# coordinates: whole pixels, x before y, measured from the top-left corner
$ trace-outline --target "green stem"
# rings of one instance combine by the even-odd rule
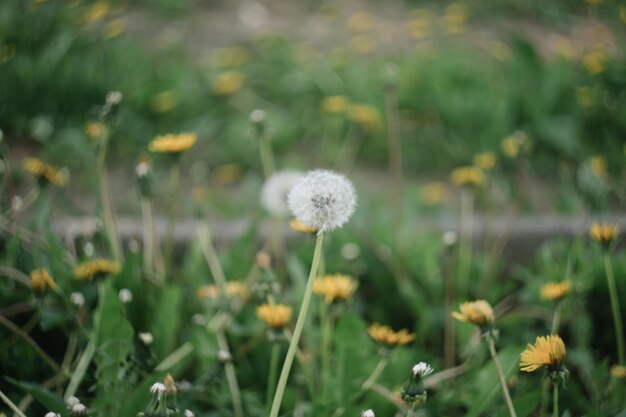
[[[621,312],[616,285],[614,276],[608,252],[603,253],[604,259],[604,263],[606,275],[608,283],[615,329],[617,345],[618,363],[620,365],[624,365],[624,336]]]
[[[553,396],[554,400],[553,409],[553,417],[559,417],[558,404],[558,384],[554,383],[553,386]]]
[[[259,139],[260,155],[265,179],[272,175],[275,170],[275,166],[274,162],[273,153],[271,145],[271,139],[264,137],[260,137]]]
[[[143,257],[144,269],[153,272],[154,270],[154,229],[153,230],[154,221],[151,203],[148,198],[142,197],[141,200],[141,205],[143,225]]]
[[[491,355],[495,365],[496,370],[506,403],[508,407],[510,416],[513,417],[517,417],[510,395],[506,382],[497,354],[495,347],[495,342],[493,336],[489,335],[487,338]]]
[[[180,157],[176,155],[176,160],[170,172],[170,198],[168,210],[167,222],[164,251],[165,261],[165,269],[168,274],[171,274],[173,252],[175,225],[175,220],[177,205],[177,198],[180,179],[180,174],[181,168]]]
[[[465,186],[461,191],[461,196],[460,235],[459,250],[458,273],[457,278],[459,283],[460,297],[467,297],[472,255],[473,229],[473,217],[474,191]]]
[[[106,159],[108,138],[104,138],[101,142],[97,162],[97,169],[98,183],[100,195],[100,201],[104,225],[106,230],[110,248],[113,257],[117,260],[121,260],[122,255],[118,236],[114,218],[108,186],[108,179],[106,165]]]
[[[389,356],[385,354],[385,356],[381,358],[377,365],[369,377],[365,380],[361,386],[361,391],[364,392],[370,389],[377,380],[385,368],[389,360]]]
[[[553,317],[551,328],[551,334],[555,335],[556,334],[558,333],[559,323],[560,325],[560,319],[562,307],[562,302],[558,302],[558,304],[556,305]]]
[[[277,417],[279,412],[280,407],[286,386],[287,381],[303,328],[311,298],[313,281],[316,276],[322,250],[324,233],[320,232],[317,236],[315,249],[312,263],[301,307],[293,334],[281,372],[279,380],[270,413],[270,417]]]
[[[0,389],[0,399],[16,414],[20,417],[26,417],[25,414],[10,400]]]
[[[236,375],[235,368],[231,360],[225,362],[226,379],[232,398],[235,417],[242,417],[244,416],[240,391]],[[226,337],[223,328],[219,327],[216,332],[219,349],[227,353],[230,358],[230,352]]]
[[[163,372],[168,370],[184,359],[193,352],[193,347],[190,342],[186,342],[169,355],[160,363],[156,366],[155,371],[159,372]]]
[[[327,399],[329,384],[328,385],[330,363],[329,350],[330,343],[332,332],[332,324],[331,319],[329,316],[329,305],[324,300],[320,300],[321,308],[321,319],[322,335],[321,352],[320,356],[321,360],[321,395],[322,403],[325,403]]]
[[[269,414],[273,390],[276,383],[277,371],[280,354],[280,344],[276,342],[272,342],[272,346],[270,364],[268,379],[267,393],[266,398],[266,415]]]

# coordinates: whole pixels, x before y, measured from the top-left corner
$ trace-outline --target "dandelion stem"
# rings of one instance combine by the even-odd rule
[[[151,203],[148,198],[142,197],[141,200],[141,205],[143,224],[143,258],[144,268],[152,272],[154,268],[153,264],[154,246],[154,220]]]
[[[260,137],[259,140],[260,155],[265,179],[272,175],[275,170],[274,160],[273,155],[270,138],[266,137]]]
[[[458,274],[457,278],[459,283],[460,295],[464,297],[467,295],[472,255],[473,227],[472,223],[473,219],[474,191],[465,186],[461,191],[461,203],[460,226],[459,258],[458,263]]]
[[[608,251],[605,251],[603,255],[604,259],[604,264],[609,290],[613,315],[616,336],[618,360],[618,365],[624,365],[624,336],[621,312],[616,285],[611,263],[610,260]]]
[[[108,139],[107,137],[101,139],[97,162],[97,173],[101,207],[103,220],[112,256],[117,260],[121,260],[122,256],[120,245],[114,218],[108,186],[108,179],[106,165],[106,159]]]
[[[273,389],[276,383],[277,371],[280,354],[280,344],[276,342],[273,342],[271,352],[270,365],[268,377],[268,382],[266,400],[266,414],[269,414],[270,410]]]
[[[493,335],[489,334],[487,338],[490,352],[492,357],[503,393],[506,402],[508,407],[509,411],[511,417],[517,417],[504,376],[497,354]]]
[[[553,406],[553,417],[559,417],[558,404],[558,384],[554,383],[553,386],[553,397],[554,401]]]
[[[365,380],[361,386],[361,391],[363,392],[369,390],[374,384],[380,376],[387,364],[390,356],[386,355],[382,357],[373,371],[369,377]]]
[[[29,276],[18,270],[7,266],[0,265],[0,275],[2,275],[12,279],[28,287],[32,286],[31,285],[31,280]]]
[[[225,362],[225,369],[227,382],[232,398],[235,417],[242,417],[244,416],[240,391],[236,375],[235,368],[231,360]],[[230,356],[230,352],[225,333],[224,332],[223,327],[220,326],[216,331],[219,349],[228,353],[229,358]]]
[[[165,269],[168,274],[171,274],[173,251],[175,224],[175,220],[177,205],[177,198],[180,179],[181,164],[179,155],[176,155],[176,160],[170,172],[170,198],[168,210],[166,234],[164,251],[165,261]]]
[[[558,302],[555,308],[551,328],[551,334],[555,335],[559,332],[558,331],[560,323],[561,312],[562,308],[562,302]]]
[[[0,389],[0,399],[16,414],[20,417],[26,417],[25,414],[10,400]]]
[[[296,323],[294,331],[281,372],[270,413],[270,417],[277,417],[279,412],[287,381],[303,328],[311,298],[313,281],[316,276],[322,250],[324,233],[320,232],[317,236],[313,259],[300,311]]]

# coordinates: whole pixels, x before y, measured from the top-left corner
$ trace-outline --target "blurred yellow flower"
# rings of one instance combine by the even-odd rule
[[[585,0],[585,1],[588,5],[593,7],[597,6],[601,4],[603,0]]]
[[[373,52],[376,47],[375,39],[367,35],[358,35],[350,38],[350,48],[357,53],[363,55]]]
[[[168,90],[159,93],[154,96],[151,101],[151,105],[154,110],[158,113],[165,113],[170,111],[174,109],[178,103],[178,99],[177,94],[175,90]]]
[[[461,33],[465,31],[465,24],[469,18],[469,12],[466,7],[459,3],[453,3],[445,8],[443,19],[446,31],[450,33],[456,34]]]
[[[431,26],[432,16],[429,10],[425,9],[417,9],[412,11],[412,17],[406,25],[407,32],[411,38],[420,40],[429,37],[431,34]]]
[[[168,372],[164,378],[164,379],[163,383],[165,388],[165,392],[170,394],[175,393],[177,392],[177,388],[174,380],[171,374]]]
[[[238,181],[241,177],[243,173],[243,168],[240,164],[236,163],[228,163],[220,165],[213,170],[211,174],[211,181],[214,185],[221,186],[232,184]]]
[[[415,339],[415,334],[411,333],[406,329],[402,329],[398,332],[394,332],[393,329],[388,326],[384,326],[377,323],[374,323],[368,327],[367,332],[372,338],[374,340],[379,343],[390,346],[400,346],[408,344]]]
[[[605,69],[606,55],[601,51],[595,51],[587,54],[583,57],[583,64],[588,72],[593,75],[601,74]]]
[[[89,121],[85,127],[85,131],[90,140],[98,140],[103,138],[108,135],[108,129],[105,124],[97,121]]]
[[[601,156],[594,156],[590,159],[590,163],[591,169],[594,175],[598,177],[602,177],[606,176],[607,170],[607,165],[605,159]]]
[[[369,13],[365,12],[359,12],[349,18],[348,22],[348,26],[350,30],[358,32],[367,32],[372,30],[374,26],[374,19]]]
[[[289,306],[281,304],[264,304],[257,307],[256,312],[257,317],[263,321],[268,326],[275,329],[282,329],[288,325],[292,317],[293,309]]]
[[[626,379],[626,366],[618,365],[613,365],[610,370],[611,374],[614,378],[621,379]]]
[[[474,164],[479,168],[485,171],[488,171],[494,168],[496,164],[496,155],[492,152],[485,152],[474,155]]]
[[[97,1],[90,5],[87,9],[84,18],[85,23],[93,23],[103,19],[108,15],[110,8],[110,4],[106,1]]]
[[[421,191],[421,195],[424,203],[431,206],[439,204],[445,200],[448,196],[448,192],[447,188],[445,184],[441,182],[432,182],[425,185],[424,186]]]
[[[545,284],[541,287],[540,292],[541,299],[546,300],[557,301],[562,299],[569,294],[572,288],[572,284],[570,280],[566,280],[561,282],[549,282]]]
[[[323,111],[329,113],[340,113],[345,112],[348,108],[349,102],[346,96],[340,95],[331,96],[325,97],[322,101],[320,106]]]
[[[41,181],[45,184],[51,184],[61,188],[67,183],[68,177],[67,173],[47,164],[36,158],[26,158],[23,163],[24,169]]]
[[[178,134],[168,134],[155,137],[149,144],[149,150],[152,152],[162,153],[179,154],[191,148],[197,142],[197,135],[194,133],[182,133]]]
[[[316,278],[313,283],[313,293],[324,297],[326,303],[329,304],[336,300],[345,300],[349,299],[358,287],[358,282],[346,275],[336,274],[334,275],[326,275],[321,278]]]
[[[107,259],[99,258],[98,259],[90,260],[75,266],[73,270],[74,277],[80,280],[89,280],[106,275],[117,275],[121,270],[121,265],[119,262]]]
[[[128,25],[126,18],[117,18],[108,23],[104,26],[103,33],[103,38],[106,40],[114,38],[124,33]]]
[[[50,289],[56,290],[58,288],[54,280],[47,270],[43,268],[38,269],[34,270],[30,273],[31,283],[31,288],[37,292],[42,293]]]
[[[460,305],[460,312],[453,312],[451,316],[460,321],[464,321],[479,326],[491,325],[494,321],[494,314],[491,305],[485,300],[478,300],[470,302],[466,302]]]
[[[593,223],[589,231],[591,238],[606,247],[616,238],[618,234],[618,230],[617,225],[613,224],[603,223],[601,224],[597,223]]]
[[[249,291],[247,287],[244,283],[238,281],[228,281],[226,284],[226,292],[228,298],[238,298],[242,300],[248,299]],[[197,298],[202,299],[210,298],[211,299],[215,299],[219,297],[220,293],[219,287],[214,284],[207,284],[197,289],[196,294]]]
[[[520,355],[520,370],[526,372],[532,372],[544,366],[553,367],[561,365],[566,355],[566,349],[563,340],[557,335],[550,335],[537,337],[534,344],[528,344],[526,348]]]
[[[573,43],[569,38],[562,36],[557,36],[554,41],[554,48],[556,53],[561,57],[567,60],[573,60],[576,56],[576,50]]]
[[[217,75],[212,84],[213,92],[219,95],[230,95],[240,90],[243,86],[245,82],[245,75],[238,71],[226,71]]]
[[[626,24],[626,6],[619,6],[619,17],[622,22]]]
[[[476,167],[472,166],[467,166],[463,167],[460,167],[453,170],[450,177],[452,182],[456,185],[461,186],[478,186],[482,185],[485,181],[485,176],[482,170]]]
[[[317,229],[313,227],[309,226],[306,225],[295,219],[293,219],[289,221],[289,225],[292,230],[302,233],[309,234],[313,234],[317,233]]]
[[[375,107],[368,105],[360,104],[350,105],[348,112],[348,119],[362,127],[366,131],[373,133],[377,132],[381,129],[382,125],[380,113],[378,111]]]
[[[249,57],[249,51],[243,47],[231,47],[218,50],[216,53],[218,65],[224,67],[237,67],[241,66],[247,62]]]
[[[525,132],[521,131],[516,131],[511,135],[504,138],[501,144],[501,148],[505,156],[511,158],[515,158],[522,154],[526,154],[530,152],[531,146],[530,140]]]

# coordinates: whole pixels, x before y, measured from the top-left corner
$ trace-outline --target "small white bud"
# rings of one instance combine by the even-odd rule
[[[158,398],[162,398],[160,397],[165,393],[166,389],[165,385],[160,382],[156,382],[158,383],[155,383],[151,386],[150,391],[151,393],[157,395]]]
[[[138,253],[140,248],[140,244],[138,240],[133,238],[129,240],[128,244],[128,248],[130,252],[134,253]]]
[[[433,372],[433,368],[428,364],[424,362],[419,362],[419,363],[415,365],[412,369],[413,376],[415,377],[419,375],[421,377],[427,376]]]
[[[70,410],[70,414],[73,416],[79,416],[86,415],[87,413],[87,408],[84,404],[80,403],[77,403],[72,406]]]
[[[197,325],[202,325],[206,324],[206,318],[204,315],[197,313],[192,316],[192,322]]]
[[[83,250],[86,256],[89,257],[93,257],[95,253],[95,247],[93,243],[91,242],[86,242],[83,247]]]
[[[70,302],[76,306],[78,307],[82,307],[85,303],[85,299],[82,293],[78,292],[72,292],[70,296]],[[68,399],[68,404],[73,405],[69,403],[71,399],[77,397],[70,397],[70,399]]]
[[[229,352],[224,350],[219,350],[217,354],[217,358],[222,362],[229,362],[232,358]]]
[[[183,414],[184,416],[185,417],[195,417],[195,414],[191,411],[189,409],[185,409]]]
[[[446,246],[452,246],[456,244],[458,240],[458,236],[457,232],[453,231],[447,231],[443,234],[442,238],[443,242]]]
[[[147,176],[150,172],[150,166],[149,162],[144,160],[145,161],[141,161],[136,165],[135,172],[136,176],[141,178]]]
[[[121,103],[123,99],[123,94],[119,91],[111,91],[107,93],[106,98],[106,104],[112,106],[117,105]]]
[[[341,247],[340,252],[343,257],[348,260],[353,260],[357,258],[360,254],[360,248],[357,244],[353,243],[346,243]]]
[[[75,405],[80,403],[80,400],[75,396],[70,396],[67,400],[66,402],[67,404],[70,408],[74,406]]]
[[[140,332],[138,335],[139,339],[146,345],[149,345],[153,343],[153,335],[149,332]]]
[[[118,296],[119,296],[119,300],[124,304],[130,303],[133,299],[133,295],[131,291],[126,288],[124,288],[119,291]]]
[[[375,415],[372,409],[370,409],[363,411],[361,414],[362,417],[375,417]]]
[[[44,417],[60,417],[60,414],[59,413],[55,413],[51,411],[47,413],[46,413]]]
[[[264,121],[266,117],[266,113],[265,111],[260,109],[256,109],[250,113],[250,121],[254,123],[260,123]]]
[[[11,207],[13,211],[20,211],[23,206],[23,200],[21,196],[17,195],[13,197],[11,201]]]

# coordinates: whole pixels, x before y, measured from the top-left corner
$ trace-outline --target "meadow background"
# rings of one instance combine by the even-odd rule
[[[542,404],[540,375],[519,372],[519,353],[538,336],[548,334],[558,309],[570,375],[560,396],[561,416],[626,416],[626,375],[610,374],[619,361],[604,266],[609,257],[625,315],[626,259],[618,235],[608,250],[593,242],[587,231],[594,221],[608,221],[624,229],[626,166],[626,5],[608,0],[525,2],[510,0],[475,2],[324,2],[156,0],[152,1],[4,0],[0,5],[0,392],[31,417],[51,411],[68,416],[68,394],[77,395],[93,416],[133,416],[152,407],[150,387],[169,372],[178,384],[174,414],[189,409],[199,416],[238,416],[237,402],[246,416],[265,416],[273,345],[287,346],[256,317],[256,308],[270,293],[297,310],[313,254],[314,238],[288,229],[287,218],[270,214],[260,203],[260,192],[271,171],[329,168],[343,173],[354,182],[358,196],[357,212],[346,226],[326,237],[324,271],[349,275],[359,282],[350,299],[329,304],[315,297],[302,341],[302,363],[295,366],[282,410],[285,415],[355,416],[370,408],[379,416],[401,414],[461,416],[508,415],[488,352],[471,325],[454,323],[454,344],[444,347],[451,311],[467,300],[486,299],[495,307],[500,357],[519,416],[548,415],[550,402]],[[409,412],[396,396],[413,365],[424,360],[435,368],[426,404]],[[171,264],[146,257],[146,216],[154,217],[161,244],[168,245],[168,218],[176,219]],[[414,342],[382,352],[366,330],[373,321],[416,334]],[[148,150],[157,135],[195,132],[198,142],[177,159]],[[95,258],[117,259],[122,269],[113,277],[76,280],[74,266]],[[23,162],[33,156],[63,170],[70,180],[60,188],[32,177]],[[217,281],[222,270],[226,281],[246,282],[245,297],[203,296],[198,290]],[[548,282],[572,281],[572,290],[559,302],[540,299],[540,288]],[[32,289],[30,273],[46,267],[57,288]],[[122,249],[115,254],[107,221],[107,204],[117,221]],[[361,388],[384,355],[389,359],[373,390]],[[471,166],[483,175],[475,185],[453,175],[457,168]],[[234,398],[229,367],[235,370],[240,392]],[[110,91],[122,92],[122,102],[105,104]],[[136,175],[140,163],[149,164],[149,175]],[[124,288],[133,293],[130,303],[117,295]],[[453,369],[454,377],[433,378],[445,369]],[[233,358],[219,358],[225,342]],[[252,112],[261,109],[265,117],[251,121]],[[271,258],[270,266],[257,256],[260,251]],[[70,295],[83,294],[81,306]],[[4,401],[0,411],[14,413]]]

